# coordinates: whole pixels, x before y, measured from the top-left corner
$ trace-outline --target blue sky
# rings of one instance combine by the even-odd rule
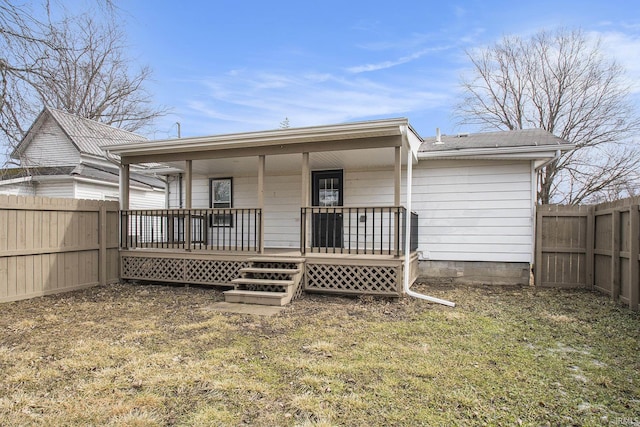
[[[212,0],[202,1],[139,1],[117,2],[126,23],[131,59],[153,68],[153,80],[148,87],[157,103],[171,108],[171,113],[158,121],[151,138],[176,137],[175,121],[181,123],[182,137],[277,128],[286,116],[293,127],[392,117],[407,117],[422,136],[433,135],[437,126],[446,134],[472,130],[458,127],[453,113],[460,75],[470,66],[464,50],[490,45],[506,34],[528,35],[540,30],[560,27],[579,28],[603,39],[603,49],[626,67],[638,93],[633,96],[640,101],[640,2],[630,0],[592,1],[412,1],[241,1]]]

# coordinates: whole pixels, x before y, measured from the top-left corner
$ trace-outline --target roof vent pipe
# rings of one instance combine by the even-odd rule
[[[436,128],[436,139],[435,144],[441,144],[443,143],[441,139],[441,137],[440,128]]]

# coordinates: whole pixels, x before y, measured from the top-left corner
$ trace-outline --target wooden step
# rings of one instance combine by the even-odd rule
[[[237,278],[230,281],[234,285],[256,285],[271,286],[269,285],[278,286],[293,286],[296,282],[293,280],[287,280],[269,279],[247,278]]]
[[[296,274],[300,272],[300,268],[285,269],[287,268],[271,268],[249,267],[239,269],[239,273],[259,273],[292,274]]]
[[[286,304],[287,292],[269,292],[259,291],[237,290],[224,291],[224,293],[226,302],[230,302],[251,304],[270,305],[281,306]]]
[[[287,263],[294,264],[303,263],[305,260],[305,258],[287,257],[270,257],[253,257],[246,260],[252,262],[258,262],[279,263]]]

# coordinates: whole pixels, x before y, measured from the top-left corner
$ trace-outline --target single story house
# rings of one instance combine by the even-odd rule
[[[313,292],[359,293],[401,296],[418,276],[463,279],[488,283],[528,283],[534,248],[537,174],[541,167],[574,147],[546,131],[536,129],[422,138],[405,118],[329,125],[111,145],[105,148],[109,155],[120,159],[121,195],[121,272],[124,279],[183,282],[233,286],[226,296],[229,301],[285,303],[302,290]],[[167,176],[167,210],[131,209],[129,181],[133,166],[145,163],[163,164],[154,173]]]
[[[0,194],[21,195],[83,199],[118,200],[119,194],[119,168],[117,159],[109,158],[101,148],[110,144],[137,143],[147,140],[143,136],[87,119],[52,108],[46,107],[38,116],[24,137],[10,155],[19,163],[19,167],[0,170]],[[162,208],[166,206],[165,191],[165,182],[160,178],[141,173],[149,165],[141,165],[133,169],[130,177],[131,203],[132,207],[147,207]]]

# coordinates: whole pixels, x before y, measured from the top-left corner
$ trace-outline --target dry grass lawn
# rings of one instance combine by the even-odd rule
[[[368,298],[346,298],[306,295],[274,317],[221,313],[207,309],[223,295],[212,289],[127,284],[95,288],[72,293],[0,305],[0,425],[105,425],[124,426],[189,425],[254,425],[259,426],[328,425],[368,426],[373,425],[580,425],[640,425],[640,316],[596,293],[525,288],[421,286],[417,289],[458,302],[454,309],[408,298],[397,301]]]

